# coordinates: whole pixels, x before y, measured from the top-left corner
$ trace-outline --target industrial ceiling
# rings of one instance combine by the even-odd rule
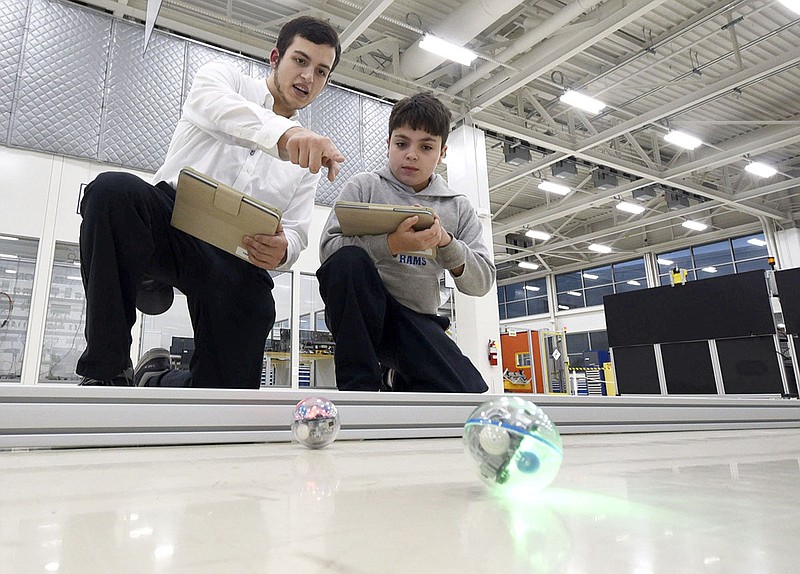
[[[800,16],[779,0],[700,1],[696,0],[441,0],[424,2],[413,0],[203,0],[188,2],[164,0],[155,27],[264,59],[284,21],[304,13],[328,19],[340,32],[344,55],[332,81],[392,101],[423,89],[435,92],[449,104],[457,120],[485,129],[495,253],[500,283],[627,259],[648,251],[660,252],[738,234],[795,227],[800,213]],[[417,43],[426,32],[472,49],[479,57],[467,67],[419,49]],[[127,19],[146,21],[147,0],[89,0],[85,3]],[[575,90],[601,100],[607,107],[594,115],[560,102],[564,90]],[[663,140],[670,130],[688,131],[703,143],[691,152]],[[772,177],[757,177],[744,169],[751,162],[761,162],[778,169]],[[570,188],[563,197],[537,187],[545,179]],[[645,211],[635,215],[616,208],[620,200],[641,205]],[[526,230],[544,231],[551,236],[547,241],[524,239]],[[689,219],[709,226],[701,233],[681,226]],[[535,272],[517,267],[523,258],[540,266]],[[593,242],[613,249],[601,255],[587,248]]]

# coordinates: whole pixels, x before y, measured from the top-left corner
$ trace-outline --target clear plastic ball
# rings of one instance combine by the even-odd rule
[[[563,459],[562,441],[557,427],[542,409],[533,403],[518,397],[501,397],[484,403],[474,410],[465,424],[463,438],[465,449],[477,466],[481,477],[490,487],[497,490],[530,493],[543,489],[553,481],[558,473]]]
[[[317,449],[326,447],[336,439],[341,426],[336,406],[329,400],[319,397],[309,397],[298,402],[294,409],[291,429],[295,439],[308,448]]]

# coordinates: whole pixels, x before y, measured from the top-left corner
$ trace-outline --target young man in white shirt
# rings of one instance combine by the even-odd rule
[[[307,245],[316,188],[323,167],[332,182],[345,159],[331,140],[304,128],[297,123],[297,111],[311,103],[319,95],[339,61],[341,51],[337,33],[326,21],[302,16],[285,24],[269,57],[271,72],[266,81],[253,79],[222,63],[204,65],[195,77],[166,156],[151,185],[133,175],[115,172],[101,174],[87,186],[81,205],[82,222],[80,236],[82,275],[87,300],[86,347],[75,371],[84,377],[81,385],[133,386],[146,376],[148,386],[259,388],[265,339],[276,318],[269,269],[287,270]],[[244,238],[250,263],[173,228],[170,223],[179,171],[187,165],[283,211],[282,223],[276,233]],[[130,364],[131,329],[136,317],[137,290],[145,281],[166,286],[170,295],[173,285],[186,295],[194,331],[195,351],[188,371],[169,370],[169,354],[146,354],[134,374]]]

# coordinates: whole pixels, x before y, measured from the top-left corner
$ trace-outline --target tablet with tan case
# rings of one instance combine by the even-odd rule
[[[248,260],[247,252],[242,243],[244,235],[275,234],[281,219],[281,211],[242,193],[199,172],[188,166],[180,171],[177,187],[175,205],[171,221],[172,226],[243,259]]]
[[[333,206],[343,234],[347,236],[376,235],[393,233],[400,223],[409,217],[416,215],[420,218],[413,228],[417,231],[427,229],[433,225],[435,212],[432,208],[420,206],[405,205],[376,204],[357,202],[339,201]],[[432,257],[436,256],[436,247],[431,249],[412,253]]]

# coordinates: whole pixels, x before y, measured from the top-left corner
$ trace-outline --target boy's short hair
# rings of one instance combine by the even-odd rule
[[[389,122],[389,137],[395,129],[406,126],[414,130],[421,129],[432,135],[441,137],[442,147],[445,145],[450,129],[452,114],[439,99],[429,92],[422,92],[401,100],[394,105],[391,112]]]
[[[337,31],[326,21],[310,16],[301,16],[290,21],[283,25],[279,33],[276,46],[281,59],[297,35],[317,45],[326,45],[335,48],[335,59],[331,68],[331,73],[336,67],[341,57],[341,47]]]

